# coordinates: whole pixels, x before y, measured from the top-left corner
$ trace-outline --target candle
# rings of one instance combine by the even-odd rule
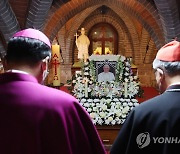
[[[52,45],[52,61],[51,65],[52,63],[52,68],[53,70],[52,69],[53,75],[53,86],[60,86],[60,46],[58,45]]]
[[[88,95],[88,79],[86,77],[85,82],[85,96],[87,99]]]
[[[126,99],[127,97],[127,82],[125,82],[124,85],[124,95]]]
[[[136,76],[138,77],[138,70],[137,68],[137,72]]]

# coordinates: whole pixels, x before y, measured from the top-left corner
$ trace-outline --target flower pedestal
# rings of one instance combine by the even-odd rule
[[[96,127],[98,131],[100,137],[105,147],[105,149],[109,151],[117,136],[122,126],[123,125],[112,125],[114,126],[108,125],[96,125]]]

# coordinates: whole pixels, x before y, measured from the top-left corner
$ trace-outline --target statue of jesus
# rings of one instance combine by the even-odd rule
[[[76,37],[76,45],[78,49],[78,59],[84,60],[84,62],[87,62],[88,57],[89,59],[88,48],[90,44],[89,38],[85,35],[85,29],[83,28],[81,28],[81,34],[77,39],[77,34]]]

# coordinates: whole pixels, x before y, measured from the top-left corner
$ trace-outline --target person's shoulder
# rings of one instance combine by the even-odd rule
[[[40,84],[37,88],[37,92],[39,93],[39,96],[42,100],[43,98],[44,104],[57,105],[64,105],[68,106],[66,105],[71,104],[74,102],[78,102],[78,100],[73,96],[63,91],[53,88],[41,85]]]
[[[104,72],[102,72],[97,75],[100,76],[104,74]]]
[[[158,114],[158,110],[159,112],[162,108],[163,101],[161,100],[165,99],[162,97],[164,97],[163,95],[159,95],[157,96],[152,98],[141,103],[141,104],[134,108],[135,111],[141,113],[143,112],[146,113],[144,112],[148,113],[157,112]]]
[[[58,98],[72,100],[77,101],[77,99],[75,97],[68,93],[61,90],[49,87],[45,86],[44,85],[44,89],[48,92],[46,93],[53,94],[53,95],[56,99],[56,96]]]

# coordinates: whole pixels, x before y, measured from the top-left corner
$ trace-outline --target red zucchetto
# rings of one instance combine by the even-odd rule
[[[156,59],[163,61],[171,62],[180,61],[180,42],[173,40],[175,41],[172,41],[163,46],[158,52],[156,56]]]

